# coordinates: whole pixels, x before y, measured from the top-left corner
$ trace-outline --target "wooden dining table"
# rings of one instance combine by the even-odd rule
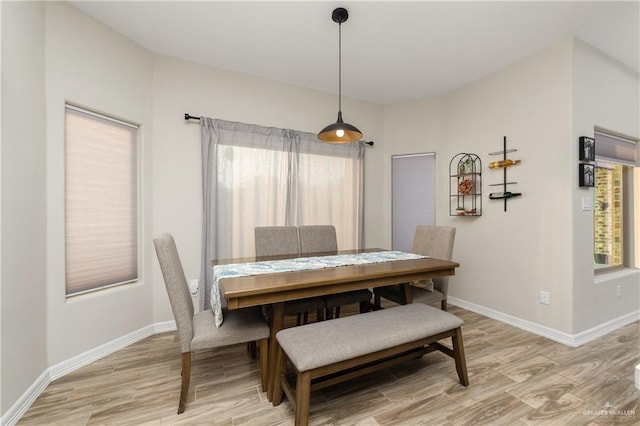
[[[416,259],[363,264],[268,274],[222,278],[219,282],[220,293],[226,300],[228,309],[237,309],[256,306],[271,305],[270,324],[270,335],[268,361],[268,384],[267,395],[270,402],[273,398],[273,389],[276,379],[275,374],[276,354],[278,349],[276,335],[284,326],[284,302],[311,297],[335,294],[349,291],[401,284],[405,293],[407,302],[411,302],[410,282],[430,278],[455,275],[455,269],[460,265],[456,262],[427,257]],[[280,256],[282,257],[243,258],[216,260],[211,261],[212,266],[216,265],[291,258],[293,256]],[[381,249],[361,249],[317,254],[323,256],[339,254],[351,254],[367,252],[385,251]]]

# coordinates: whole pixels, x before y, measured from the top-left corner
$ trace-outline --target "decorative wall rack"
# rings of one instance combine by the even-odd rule
[[[492,156],[502,155],[503,159],[491,162],[488,167],[491,169],[503,169],[503,182],[499,183],[491,184],[489,186],[502,186],[502,192],[492,192],[488,195],[490,199],[499,200],[504,200],[504,211],[507,212],[507,201],[512,198],[521,196],[523,193],[508,191],[508,185],[513,185],[518,183],[513,181],[508,181],[507,176],[507,169],[512,166],[520,164],[521,160],[515,160],[506,158],[508,153],[517,152],[517,149],[507,149],[507,137],[504,135],[503,142],[503,150],[491,153],[488,154]]]
[[[481,178],[482,164],[478,155],[470,153],[458,153],[451,159],[449,168],[450,176],[450,216],[482,216],[482,185]]]

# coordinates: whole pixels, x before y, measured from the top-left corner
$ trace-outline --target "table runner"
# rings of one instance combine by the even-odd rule
[[[296,271],[320,269],[334,267],[403,260],[426,258],[426,256],[398,251],[365,252],[364,253],[310,257],[304,257],[280,260],[243,263],[219,265],[214,265],[211,290],[211,307],[214,314],[216,327],[220,327],[223,321],[222,304],[219,286],[219,280],[225,278]]]

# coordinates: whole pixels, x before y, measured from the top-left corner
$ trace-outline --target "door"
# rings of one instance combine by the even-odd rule
[[[414,233],[417,225],[430,225],[435,224],[435,153],[423,153],[421,154],[400,155],[392,156],[392,250],[397,250],[411,252]]]

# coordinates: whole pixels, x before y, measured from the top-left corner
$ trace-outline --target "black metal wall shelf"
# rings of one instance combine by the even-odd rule
[[[450,181],[450,216],[482,216],[482,164],[478,155],[470,153],[459,153],[452,158],[449,165]]]
[[[516,181],[507,181],[507,170],[509,167],[520,163],[520,160],[511,160],[507,158],[507,154],[510,153],[517,152],[517,149],[507,149],[507,137],[503,136],[503,151],[493,152],[488,154],[492,156],[499,155],[503,155],[503,160],[490,163],[490,168],[495,169],[501,168],[503,171],[503,182],[491,184],[488,186],[502,186],[503,190],[502,193],[490,193],[488,198],[496,200],[504,200],[504,211],[507,212],[507,203],[509,199],[522,195],[523,194],[507,191],[508,185],[513,185],[518,183]]]

